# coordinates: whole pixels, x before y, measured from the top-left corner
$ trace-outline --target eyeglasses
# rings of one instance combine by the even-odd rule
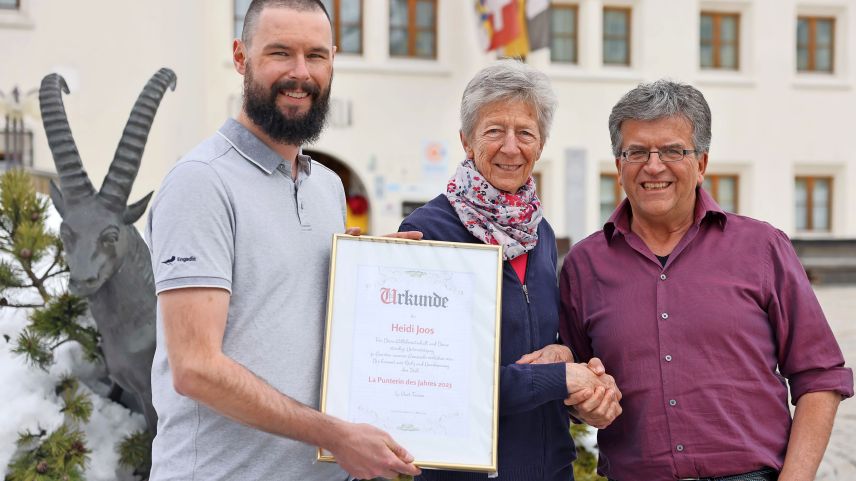
[[[661,162],[677,162],[683,160],[686,155],[691,153],[695,154],[699,151],[695,150],[681,149],[671,148],[662,148],[658,151],[638,150],[629,150],[621,152],[621,156],[625,162],[632,163],[647,163],[651,154],[657,154]]]

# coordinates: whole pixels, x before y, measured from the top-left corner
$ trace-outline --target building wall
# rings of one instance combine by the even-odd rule
[[[0,43],[3,47],[3,63],[0,69],[0,90],[9,91],[17,84],[23,92],[38,88],[43,76],[51,72],[63,74],[71,93],[64,96],[65,107],[80,154],[95,186],[99,186],[108,169],[131,108],[148,78],[161,67],[167,66],[176,71],[178,78],[176,91],[166,93],[156,117],[130,201],[136,200],[157,187],[165,173],[181,154],[207,135],[217,124],[206,119],[225,116],[226,105],[222,92],[225,88],[212,81],[216,73],[211,39],[217,35],[210,27],[220,21],[214,11],[202,8],[207,2],[200,0],[134,2],[128,1],[95,0],[84,2],[58,2],[46,0],[22,0],[22,13],[15,15],[0,11]],[[39,170],[55,171],[40,119],[27,118],[27,123],[34,133],[34,165]],[[228,33],[228,16],[224,21]]]
[[[563,2],[579,5],[579,65],[552,64],[547,49],[531,53],[527,61],[548,73],[559,96],[559,108],[549,140],[536,167],[547,216],[560,235],[576,238],[599,229],[599,182],[601,173],[615,172],[606,122],[611,106],[637,83],[667,77],[691,83],[703,90],[714,114],[709,173],[739,174],[739,213],[763,219],[795,236],[856,237],[856,212],[853,195],[845,187],[856,184],[856,159],[851,143],[853,128],[850,112],[856,111],[855,44],[856,14],[851,0],[581,0]],[[240,104],[241,79],[231,65],[233,9],[231,0],[51,2],[47,0],[24,0],[18,20],[0,12],[0,44],[4,45],[4,64],[0,71],[0,90],[35,88],[46,72],[59,71],[67,77],[72,94],[65,97],[67,111],[85,164],[97,186],[105,174],[129,110],[146,79],[160,66],[170,66],[178,75],[178,89],[165,96],[150,138],[131,200],[153,190],[180,155],[213,132]],[[448,176],[463,157],[457,132],[460,95],[471,75],[496,57],[482,50],[472,1],[438,0],[438,59],[433,61],[388,58],[388,1],[363,0],[364,54],[336,56],[333,92],[334,121],[313,149],[346,163],[366,186],[371,207],[371,228],[375,234],[396,230],[404,201],[426,201],[442,191]],[[740,12],[740,69],[737,73],[699,69],[699,11]],[[835,74],[797,74],[795,57],[796,17],[804,13],[836,17]],[[794,175],[833,175],[832,232],[807,235],[794,230]],[[602,7],[619,5],[632,7],[632,57],[630,67],[608,67],[601,64]],[[34,121],[36,165],[52,170],[52,161],[39,123]],[[425,151],[438,147],[446,154],[431,159]]]

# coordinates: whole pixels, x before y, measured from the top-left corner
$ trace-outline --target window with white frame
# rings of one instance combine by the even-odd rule
[[[629,66],[631,62],[631,16],[632,10],[628,7],[604,7],[603,12],[603,63],[606,65],[625,65]]]
[[[330,16],[333,29],[334,43],[337,47],[337,52],[341,53],[356,54],[361,54],[363,50],[363,27],[362,0],[321,0]]]
[[[251,0],[233,0],[234,13],[233,16],[233,30],[234,38],[241,38],[242,34],[244,20],[245,16],[251,2]]]
[[[578,63],[578,6],[572,4],[552,3],[550,9],[550,47],[551,61],[556,62],[574,64]]]
[[[734,213],[738,212],[739,203],[738,202],[738,176],[729,174],[706,174],[703,183],[703,187],[716,201],[724,211]]]
[[[834,73],[834,58],[835,44],[834,40],[835,28],[835,19],[831,17],[801,16],[797,18],[797,69],[801,72],[819,72]]]
[[[599,217],[601,227],[607,221],[615,209],[625,196],[624,192],[618,181],[617,173],[603,173],[600,175],[599,194]]]
[[[795,181],[795,200],[796,230],[807,232],[831,232],[832,197],[833,178],[829,176],[796,176]]]
[[[437,58],[437,0],[390,0],[389,9],[389,55],[395,57],[405,57],[431,59]]]
[[[735,13],[709,12],[702,12],[700,19],[700,64],[703,69],[720,69],[737,70],[739,66],[739,36],[740,15]]]

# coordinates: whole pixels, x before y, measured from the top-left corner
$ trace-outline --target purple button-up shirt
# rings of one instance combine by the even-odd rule
[[[766,223],[723,211],[703,189],[698,189],[694,223],[663,265],[630,227],[631,210],[627,199],[618,207],[603,229],[575,245],[565,260],[560,279],[562,306],[560,331],[581,362],[597,355],[623,392],[623,414],[598,434],[601,474],[617,480],[663,480],[736,474],[768,467],[782,469],[791,423],[787,400],[787,384],[795,403],[803,393],[832,390],[846,397],[853,396],[853,379],[804,271],[786,235]]]

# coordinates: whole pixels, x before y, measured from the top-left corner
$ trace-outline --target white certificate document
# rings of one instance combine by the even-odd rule
[[[366,422],[389,432],[408,431],[460,437],[468,431],[467,388],[471,374],[469,364],[462,361],[471,345],[472,299],[473,274],[463,272],[418,270],[362,265],[358,269],[358,281],[354,330],[349,419],[355,422]],[[399,398],[395,409],[390,410],[385,400]]]
[[[386,431],[414,455],[418,466],[479,471],[495,471],[499,330],[499,304],[501,280],[501,253],[497,247],[484,245],[402,241],[381,238],[336,236],[331,271],[324,377],[322,389],[322,411],[351,422],[371,424]],[[329,453],[321,453],[318,459],[333,460]]]

